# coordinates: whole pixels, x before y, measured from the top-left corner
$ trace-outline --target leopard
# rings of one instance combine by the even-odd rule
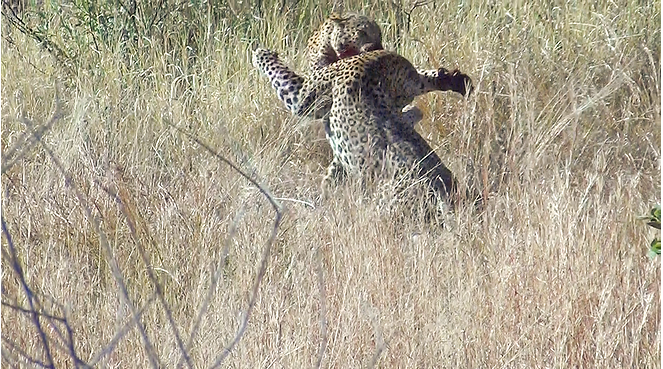
[[[342,15],[338,13],[332,13],[329,17],[309,39],[307,45],[307,59],[310,71],[316,71],[329,65],[338,60],[365,52],[383,49],[381,29],[377,23],[367,16],[355,13],[349,13]]]
[[[309,39],[307,45],[307,59],[309,66],[309,71],[313,73],[341,59],[370,51],[383,49],[381,29],[375,20],[367,16],[352,12],[344,13],[334,12]],[[404,121],[414,126],[418,122],[423,119],[423,114],[415,105],[408,105],[402,108]],[[421,78],[426,79],[436,78],[441,70],[426,70],[420,69]],[[460,89],[456,91],[463,95],[467,92]],[[448,70],[442,70],[443,73],[449,74]],[[456,70],[450,73],[460,73]]]
[[[408,60],[396,53],[384,49],[368,51],[339,59],[308,76],[299,75],[280,60],[276,52],[258,47],[253,53],[253,65],[268,77],[279,98],[294,115],[326,118],[325,132],[332,149],[333,157],[323,181],[323,196],[330,186],[350,175],[359,178],[376,178],[387,166],[416,180],[424,179],[433,190],[435,197],[454,208],[453,194],[457,192],[457,180],[426,141],[411,125],[404,121],[402,108],[412,102],[414,97],[433,91],[453,91],[464,94],[471,88],[471,78],[459,72],[449,73],[444,67],[431,74],[420,74]]]

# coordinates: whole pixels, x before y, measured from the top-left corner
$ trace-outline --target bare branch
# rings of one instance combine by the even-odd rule
[[[32,364],[40,366],[46,368],[52,368],[53,366],[47,364],[32,357],[23,350],[22,348],[11,341],[3,335],[2,340],[5,345],[9,346],[7,351],[3,346],[2,355],[3,359],[10,355],[9,350],[15,352],[22,357]]]
[[[54,42],[45,34],[29,27],[15,11],[12,7],[8,0],[2,0],[2,15],[4,15],[9,24],[17,29],[37,42],[47,50],[66,70],[71,75],[75,74],[70,64],[71,58],[61,47]]]
[[[41,311],[37,314],[49,320],[51,330],[56,332],[63,344],[56,340],[50,339],[52,344],[52,348],[56,348],[67,352],[70,358],[72,358],[76,367],[91,367],[80,359],[76,353],[73,336],[73,331],[66,317],[61,317]],[[3,301],[0,303],[7,308],[17,311],[21,313],[29,314],[33,313],[28,309]],[[65,337],[56,323],[64,324],[66,329],[67,337]],[[62,308],[57,302],[53,302]]]
[[[114,257],[106,235],[101,229],[100,220],[94,215],[86,199],[75,184],[74,180],[68,173],[48,145],[41,140],[37,140],[48,154],[57,169],[65,179],[65,184],[74,191],[74,193],[84,209],[87,218],[92,224],[99,237],[101,245],[105,253],[111,267],[112,273],[120,290],[123,301],[130,309],[133,317],[137,324],[152,367],[157,368],[162,366],[159,362],[158,358],[146,332],[145,328],[140,321],[140,317],[128,294],[127,288],[117,262]],[[60,111],[60,107],[61,103],[57,94],[56,96],[57,111]]]
[[[31,310],[15,305],[9,303],[2,300],[1,304],[6,307],[20,312],[22,313],[31,314],[32,312]],[[67,321],[63,318],[59,317],[48,314],[47,313],[39,312],[38,314],[42,316],[46,317],[52,320],[57,320],[63,322]]]
[[[122,337],[124,337],[137,323],[137,319],[131,319],[120,329],[106,346],[100,352],[93,356],[92,360],[89,363],[90,366],[95,366],[102,358],[111,353]],[[153,293],[142,308],[137,312],[140,317],[150,305],[150,304],[154,302],[157,294]]]
[[[204,314],[205,314],[218,284],[221,274],[221,270],[224,266],[230,249],[230,244],[236,233],[238,224],[244,213],[241,208],[230,227],[229,233],[221,253],[221,259],[212,274],[210,285],[207,291],[205,298],[202,303],[197,316],[192,326],[189,339],[187,343],[187,350],[191,350],[195,336],[196,336]],[[181,367],[181,361],[176,367]]]
[[[245,178],[252,184],[259,189],[259,190],[267,199],[278,214],[283,212],[283,208],[282,206],[271,193],[270,191],[255,180],[232,162],[221,155],[214,150],[212,148],[190,133],[185,131],[169,122],[165,122],[167,124],[188,137],[218,159],[224,162]]]
[[[22,117],[21,121],[26,125],[26,130],[19,137],[15,145],[5,153],[3,153],[3,161],[1,169],[1,173],[3,174],[8,170],[27,153],[31,146],[38,141],[40,141],[43,136],[63,115],[60,105],[56,103],[56,110],[50,120],[45,124],[35,128],[35,125],[28,119],[26,117]],[[21,147],[23,150],[17,154],[16,153]]]
[[[363,307],[369,316],[373,327],[373,331],[374,339],[376,342],[376,351],[373,356],[367,368],[372,368],[376,367],[381,355],[387,347],[386,343],[384,339],[382,328],[379,323],[378,315],[374,308],[365,303]]]
[[[218,159],[224,162],[258,188],[261,193],[266,197],[276,212],[273,228],[264,248],[257,276],[254,283],[246,312],[243,317],[237,332],[234,338],[229,345],[224,348],[222,352],[212,365],[212,368],[219,367],[232,350],[241,339],[247,327],[249,318],[256,303],[259,288],[266,272],[271,248],[275,241],[283,214],[283,207],[271,194],[269,190],[243,171],[232,162],[214,150],[208,145],[195,136],[167,122],[166,123],[188,137]]]
[[[156,276],[152,265],[145,249],[137,233],[137,226],[145,224],[142,220],[139,223],[136,218],[141,218],[137,208],[132,202],[130,197],[123,187],[120,187],[119,192],[115,197],[120,206],[120,210],[124,216],[129,228],[133,239],[141,257],[145,265],[148,276],[155,289],[156,295],[163,308],[174,335],[179,349],[189,368],[192,368],[192,363],[173,317],[172,311],[164,296],[163,289]],[[146,227],[142,227],[143,232],[147,234],[148,238],[154,249],[158,248],[153,238],[150,236],[149,231]]]
[[[43,312],[38,312],[39,316],[46,318],[50,321],[50,328],[57,333],[59,337],[65,344],[63,345],[56,341],[52,340],[55,347],[67,351],[69,355],[74,361],[76,367],[82,366],[87,367],[87,365],[80,359],[76,353],[73,336],[73,331],[66,317],[60,317],[41,311]],[[28,309],[3,301],[0,303],[7,308],[23,313],[30,314],[33,313]],[[67,334],[66,339],[56,323],[64,324]],[[60,305],[56,302],[57,305]]]
[[[26,296],[29,307],[31,318],[38,332],[47,361],[47,367],[54,367],[49,344],[46,334],[42,328],[39,318],[39,313],[36,311],[33,293],[28,285],[13,242],[5,221],[4,214],[0,218],[3,234],[4,234],[9,248],[10,260],[13,269],[17,276]]]
[[[234,347],[240,340],[244,333],[248,324],[248,321],[252,311],[256,304],[259,287],[264,277],[268,263],[268,259],[271,248],[275,240],[282,217],[282,211],[277,211],[273,227],[271,234],[264,248],[260,266],[254,284],[248,306],[236,335],[229,345],[225,347],[220,355],[211,367],[212,368],[219,367],[222,361],[227,357]]]

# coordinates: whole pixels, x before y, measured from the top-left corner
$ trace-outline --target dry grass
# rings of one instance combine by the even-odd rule
[[[215,363],[230,367],[422,367],[661,368],[660,258],[647,258],[647,246],[655,235],[638,217],[660,200],[660,2],[641,5],[630,2],[583,4],[536,2],[472,2],[432,3],[411,11],[410,20],[394,5],[380,7],[347,3],[346,8],[370,14],[381,22],[387,47],[395,49],[421,67],[458,67],[473,78],[477,91],[467,102],[445,92],[430,94],[415,101],[426,115],[419,129],[463,183],[483,193],[487,200],[484,211],[459,208],[453,227],[441,228],[407,216],[402,207],[390,205],[389,185],[367,193],[351,184],[337,188],[333,200],[321,200],[319,184],[331,156],[318,123],[294,118],[282,107],[268,84],[250,65],[250,49],[255,42],[277,50],[297,69],[304,70],[304,41],[332,8],[307,2],[262,4],[261,14],[242,2],[211,10],[203,4],[177,10],[157,32],[137,21],[135,40],[110,27],[104,31],[73,22],[81,17],[79,8],[67,4],[61,9],[27,7],[26,25],[45,24],[36,14],[48,15],[44,32],[60,50],[44,48],[6,21],[2,26],[2,362],[13,367],[95,365],[102,367],[210,366]],[[266,186],[286,210],[274,242],[269,242],[277,214],[264,195],[238,172],[176,128],[192,134]],[[249,321],[242,336],[236,335],[246,317]]]

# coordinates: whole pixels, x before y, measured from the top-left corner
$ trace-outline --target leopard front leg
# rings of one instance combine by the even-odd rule
[[[418,71],[420,76],[421,82],[426,92],[431,91],[451,91],[456,92],[464,96],[471,93],[473,90],[472,82],[469,76],[457,70],[450,72],[446,68],[441,68],[437,70],[422,70]]]
[[[309,78],[304,78],[293,71],[280,60],[277,53],[263,48],[257,48],[253,53],[252,64],[269,78],[272,86],[276,91],[279,98],[293,114],[301,116],[312,116],[315,118],[322,118],[329,112],[331,105],[331,94],[326,92],[330,87]]]
[[[471,79],[467,75],[463,74],[458,71],[449,72],[443,68],[436,70],[422,70],[418,71],[418,76],[412,75],[407,75],[403,84],[403,93],[399,94],[398,93],[393,105],[398,108],[405,105],[402,111],[402,122],[412,127],[417,123],[423,119],[423,114],[417,106],[410,105],[414,97],[433,91],[454,91],[464,96],[472,92],[473,88]]]

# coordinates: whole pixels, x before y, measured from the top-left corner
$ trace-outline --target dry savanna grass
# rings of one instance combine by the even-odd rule
[[[366,190],[354,183],[341,184],[324,200],[318,188],[331,155],[319,121],[293,117],[280,103],[268,83],[250,64],[251,49],[258,44],[274,49],[295,69],[305,71],[305,41],[331,11],[331,5],[305,1],[227,2],[100,2],[2,2],[2,363],[11,367],[286,367],[661,368],[660,258],[646,255],[655,231],[638,218],[660,201],[661,93],[660,2],[471,1],[467,2],[345,2],[345,8],[373,16],[384,29],[384,44],[423,68],[459,68],[473,78],[476,90],[467,100],[450,93],[431,93],[414,100],[425,116],[417,128],[464,186],[484,195],[484,207],[460,206],[444,228],[409,210],[423,204],[395,202],[393,182],[386,180]]]

